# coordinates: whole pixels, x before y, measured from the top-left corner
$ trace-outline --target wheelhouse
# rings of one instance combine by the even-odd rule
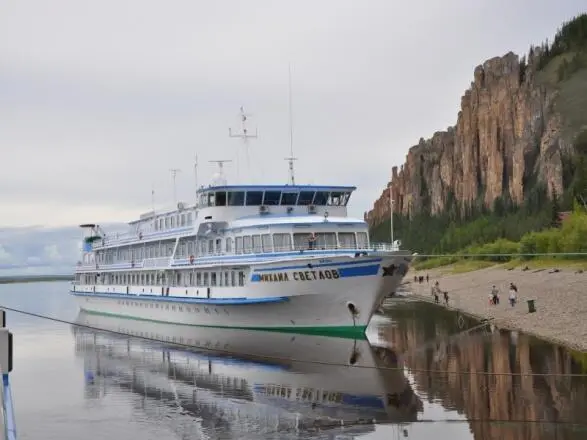
[[[222,186],[202,188],[198,191],[199,208],[212,207],[223,207],[227,206],[234,207],[257,206],[307,206],[311,205],[318,206],[347,207],[351,194],[357,187],[340,186],[278,185],[255,186]]]

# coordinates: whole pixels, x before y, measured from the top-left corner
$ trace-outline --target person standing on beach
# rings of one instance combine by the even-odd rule
[[[509,300],[511,307],[514,307],[515,304],[517,299],[517,286],[512,282],[511,284],[510,282],[509,296]]]
[[[498,305],[499,303],[499,292],[495,285],[492,286],[491,296],[492,294],[493,305]]]
[[[448,308],[449,302],[449,300],[448,291],[444,291],[443,293],[444,297],[445,304]]]
[[[436,304],[437,303],[438,305],[439,301],[439,296],[440,292],[439,283],[440,282],[436,281],[435,285],[432,287],[431,292],[434,298]]]

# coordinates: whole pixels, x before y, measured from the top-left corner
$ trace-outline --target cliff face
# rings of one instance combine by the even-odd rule
[[[433,215],[444,211],[450,193],[461,208],[478,200],[491,208],[495,199],[507,194],[515,204],[523,203],[526,181],[531,180],[544,183],[550,196],[554,192],[560,196],[563,191],[562,157],[571,151],[571,146],[562,138],[562,121],[554,106],[555,89],[542,85],[537,79],[537,61],[540,54],[536,54],[525,63],[513,53],[491,59],[475,69],[473,82],[462,98],[456,125],[440,132],[410,148],[404,166],[392,168],[392,181],[364,218],[373,226],[390,217],[389,190],[394,200],[394,211],[409,216],[428,208]]]

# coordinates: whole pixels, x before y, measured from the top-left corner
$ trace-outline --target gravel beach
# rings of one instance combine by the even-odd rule
[[[410,281],[409,287],[413,294],[429,301],[433,299],[430,291],[435,281],[439,281],[441,291],[449,291],[449,307],[483,318],[492,318],[495,326],[523,331],[544,339],[582,351],[587,351],[587,272],[579,273],[572,269],[560,269],[560,272],[552,273],[553,269],[523,271],[519,268],[508,270],[502,267],[489,268],[461,274],[443,274],[441,270],[411,271],[405,279]],[[510,282],[514,282],[518,288],[518,300],[515,306],[511,307],[508,300]],[[493,285],[499,289],[500,305],[490,305],[488,297]],[[528,313],[527,299],[535,299],[536,313]],[[414,276],[424,276],[430,275],[429,282],[415,283]],[[443,299],[441,295],[440,300],[442,305]]]

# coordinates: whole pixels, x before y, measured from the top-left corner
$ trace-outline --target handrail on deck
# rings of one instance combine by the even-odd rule
[[[251,257],[271,254],[283,254],[297,252],[301,253],[306,252],[335,251],[342,252],[392,252],[399,251],[401,247],[396,243],[390,243],[378,242],[367,245],[342,246],[338,245],[328,245],[324,246],[318,245],[310,249],[308,245],[301,247],[298,244],[276,248],[271,247],[271,250],[265,251],[258,249],[254,251],[237,253],[224,251],[207,253],[203,255],[194,255],[195,259],[203,258],[233,256]],[[78,268],[87,269],[113,268],[120,265],[130,265],[129,269],[133,269],[165,266],[174,261],[190,260],[193,255],[176,255],[174,259],[169,256],[161,257],[153,257],[128,261],[123,261],[105,264],[105,263],[78,264]]]

